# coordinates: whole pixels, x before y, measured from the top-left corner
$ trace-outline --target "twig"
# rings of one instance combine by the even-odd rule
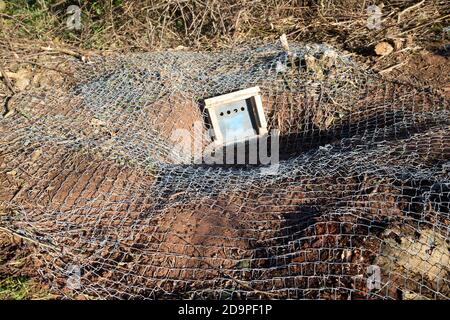
[[[9,108],[9,104],[11,97],[15,95],[17,93],[16,92],[8,76],[2,67],[0,65],[0,73],[2,76],[4,82],[8,89],[11,91],[12,95],[6,97],[4,101],[4,112],[2,112],[2,116],[5,117],[7,117],[13,114],[14,110]]]
[[[54,71],[65,74],[72,77],[73,75],[72,73],[62,70],[60,70],[60,69],[47,66],[41,64],[33,61],[27,60],[22,62],[26,63],[31,64],[39,67]]]
[[[39,246],[45,247],[52,250],[59,251],[56,247],[48,244],[43,243],[17,232],[4,227],[0,227],[0,230],[18,237],[25,240],[29,241]]]
[[[16,92],[11,82],[11,81],[6,73],[2,67],[0,65],[0,72],[2,76],[3,80],[5,84],[12,93],[14,95]]]
[[[19,189],[16,191],[14,193],[10,201],[14,201],[26,188],[27,186],[28,188],[28,184],[27,183],[23,183],[25,184],[20,185]]]
[[[396,51],[393,53],[395,54],[408,51],[411,50],[411,51],[415,51],[423,49],[423,48],[419,46],[414,46],[416,47],[407,47],[403,49]]]
[[[52,9],[56,8],[56,7],[61,5],[67,2],[67,0],[61,0],[57,2],[58,3],[53,4],[50,6]]]
[[[10,108],[9,105],[10,99],[11,101],[12,96],[8,96],[5,98],[4,107],[4,112],[2,114],[3,118],[5,118],[9,117],[14,114],[15,110],[14,108]]]
[[[74,57],[84,62],[86,62],[86,57],[79,53],[69,49],[61,48],[42,47],[40,49],[48,52],[57,52],[69,55]]]
[[[422,0],[422,1],[411,6],[405,9],[399,13],[397,19],[397,23],[400,24],[401,18],[401,16],[407,12],[412,10],[422,5],[425,1],[426,0]]]
[[[442,17],[436,19],[427,23],[419,25],[410,29],[404,31],[399,34],[399,35],[403,35],[412,31],[419,29],[419,28],[427,26],[435,23],[439,21],[447,18],[450,17],[450,14],[449,14]]]
[[[400,63],[399,63],[387,68],[380,71],[377,73],[382,74],[387,73],[405,64],[408,61],[404,61]]]

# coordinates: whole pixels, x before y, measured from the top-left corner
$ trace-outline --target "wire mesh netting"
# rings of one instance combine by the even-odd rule
[[[385,81],[361,67],[344,54],[324,45],[308,45],[296,43],[288,54],[278,45],[250,46],[236,50],[214,52],[170,51],[94,59],[88,64],[73,62],[75,77],[65,85],[47,90],[33,90],[13,97],[9,104],[17,112],[0,121],[0,226],[37,243],[36,268],[52,288],[71,298],[74,294],[105,298],[322,299],[377,298],[400,299],[449,299],[449,216],[450,124],[448,100],[433,91]],[[203,99],[247,88],[260,86],[269,129],[278,129],[280,159],[276,172],[265,174],[262,165],[209,165],[178,160],[190,158],[173,138],[173,130],[184,130],[189,138],[209,132],[208,118],[202,108]]]

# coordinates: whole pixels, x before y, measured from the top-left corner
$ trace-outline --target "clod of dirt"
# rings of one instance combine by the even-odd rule
[[[405,41],[405,39],[398,38],[394,38],[396,39],[393,39],[393,43],[394,43],[395,50],[401,50],[403,47],[403,45]]]
[[[14,73],[15,72],[5,72],[5,73],[10,79],[14,80],[14,84],[16,88],[20,91],[22,91],[26,89],[26,88],[30,83],[31,75],[32,75],[31,71],[23,68]]]
[[[385,56],[393,52],[393,48],[392,45],[387,42],[379,42],[375,47],[375,53],[380,56]]]
[[[395,70],[389,75],[399,81],[406,82],[418,87],[424,87],[429,86],[440,92],[446,98],[450,97],[450,67],[449,58],[438,54],[434,54],[427,51],[424,51],[411,57],[406,65],[400,70]]]

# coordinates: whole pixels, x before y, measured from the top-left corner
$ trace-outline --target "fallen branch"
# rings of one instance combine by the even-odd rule
[[[49,52],[54,52],[61,53],[72,56],[78,59],[83,62],[87,62],[87,58],[83,55],[79,53],[69,49],[61,48],[42,47],[41,47],[41,51],[42,50]]]
[[[0,227],[0,230],[10,234],[14,236],[16,236],[22,239],[33,243],[39,246],[44,247],[45,247],[52,250],[59,251],[56,247],[48,244],[43,243],[31,238],[24,235],[15,231],[4,227]]]

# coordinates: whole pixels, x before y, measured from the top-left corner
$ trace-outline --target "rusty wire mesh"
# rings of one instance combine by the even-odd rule
[[[323,45],[292,44],[290,56],[277,45],[254,46],[231,51],[211,52],[171,51],[95,59],[88,64],[74,63],[75,79],[67,86],[16,95],[10,102],[16,114],[0,120],[0,225],[37,242],[36,267],[52,288],[71,298],[76,293],[105,298],[239,298],[246,299],[269,298],[281,299],[416,298],[449,299],[449,187],[450,124],[448,101],[432,91],[384,81],[359,66],[343,54]],[[179,163],[171,136],[174,129],[183,129],[193,136],[196,121],[203,123],[202,132],[209,128],[201,107],[201,99],[256,85],[260,86],[269,129],[278,129],[280,133],[280,163],[276,174],[263,175],[260,166],[220,166]]]

